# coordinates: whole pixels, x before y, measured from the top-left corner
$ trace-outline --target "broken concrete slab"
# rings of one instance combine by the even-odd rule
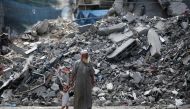
[[[149,90],[144,92],[144,96],[146,96],[150,95],[151,91],[152,90]]]
[[[53,91],[49,89],[48,88],[44,94],[43,93],[43,98],[50,97],[55,97],[56,95],[55,91]]]
[[[147,35],[147,33],[149,28],[145,26],[141,25],[138,26],[133,29],[140,35]]]
[[[28,92],[27,91],[29,87],[29,85],[27,85],[28,78],[29,80],[31,75],[32,71],[31,73],[32,69],[31,71],[31,66],[30,66],[33,59],[33,57],[31,54],[28,59],[27,57],[25,64],[24,63],[23,68],[20,74],[19,72],[16,76],[15,74],[13,78],[13,83],[15,83],[21,79],[23,80],[19,82],[21,83],[20,84],[18,88],[19,89],[17,89],[19,94],[24,92]]]
[[[10,78],[13,72],[12,73],[13,69],[14,68],[8,67],[10,68],[7,68],[3,70],[4,74],[3,73],[3,78],[6,80]]]
[[[158,21],[154,27],[159,30],[161,31],[165,30],[165,23],[162,21]]]
[[[93,69],[95,70],[95,74],[97,74],[101,71],[98,69]]]
[[[7,86],[8,86],[13,79],[14,78],[11,78],[9,79],[3,83],[4,84],[0,87],[0,91],[1,91]]]
[[[141,82],[142,79],[143,81],[143,78],[139,72],[130,72],[130,78],[131,76],[133,78],[132,82],[137,84]]]
[[[160,41],[163,43],[167,41],[162,37],[160,35]]]
[[[33,35],[27,34],[23,34],[21,37],[22,40],[25,41],[35,41],[36,39],[36,37],[31,36]]]
[[[55,83],[53,83],[51,87],[51,89],[55,91],[59,90],[59,85]]]
[[[118,48],[117,47],[115,51],[114,49],[114,52],[107,56],[108,59],[112,59],[113,58],[118,56],[116,55],[118,55],[129,47],[131,46],[129,45],[132,45],[136,43],[136,40],[131,38],[132,39],[130,39],[126,41],[120,46]],[[129,50],[129,52],[130,52],[130,51]]]
[[[74,38],[75,37],[75,33],[73,32],[74,33],[70,33],[66,35],[65,34],[65,38]]]
[[[98,94],[98,97],[102,97],[106,95],[105,93],[102,93]]]
[[[49,23],[47,19],[41,22],[37,23],[35,27],[36,27],[36,30],[37,34],[41,35],[47,32],[49,27]]]
[[[175,99],[175,105],[178,107],[182,105],[183,105],[183,100],[181,99]]]
[[[27,56],[22,48],[19,47],[14,44],[9,44],[9,48],[13,50],[19,54],[23,55],[24,57],[28,57]]]
[[[182,22],[181,25],[183,28],[183,29],[187,29],[189,24],[187,23],[189,22]]]
[[[8,89],[6,90],[5,90],[1,96],[4,100],[5,101],[9,101],[9,100],[12,96],[13,95],[12,90],[13,89]]]
[[[123,16],[123,18],[121,18],[125,21],[129,21],[127,22],[130,23],[134,22],[137,18],[137,16],[129,12],[128,11],[127,15]]]
[[[87,31],[95,25],[89,24],[86,25],[78,26],[78,29],[80,33],[83,33]]]
[[[49,62],[50,65],[48,66],[51,67],[56,63],[57,63],[60,58],[58,57],[53,57]]]
[[[3,70],[4,73],[12,72],[13,70],[13,66],[11,67],[9,67]]]
[[[30,49],[26,51],[25,50],[25,54],[27,54],[27,55],[35,51],[36,49],[37,51],[38,46],[36,46],[38,45],[34,46]]]
[[[113,44],[112,46],[105,49],[105,51],[107,55],[112,53],[116,48],[115,44],[114,46]]]
[[[171,16],[176,16],[184,14],[185,12],[188,8],[186,4],[181,2],[170,2],[170,4],[167,11],[167,14]]]
[[[190,60],[190,55],[186,56],[186,57],[182,59],[182,61],[184,65],[188,65]]]
[[[115,32],[123,32],[125,28],[126,24],[124,23],[121,23],[113,25],[106,27],[100,27],[98,31],[99,36],[100,35],[104,35],[102,36],[106,35],[105,36]]]
[[[42,86],[40,87],[35,89],[32,93],[35,93],[39,96],[43,96],[43,95],[47,90],[48,89],[44,86]]]
[[[110,67],[113,69],[115,69],[119,66],[115,65],[112,65]]]
[[[161,55],[160,48],[161,50],[161,43],[159,38],[161,38],[159,36],[154,29],[151,28],[148,32],[147,38],[148,36],[148,42],[151,46],[150,50],[151,56],[155,56],[156,57]]]
[[[177,95],[178,95],[178,91],[176,91],[175,88],[172,92],[172,94]]]
[[[112,91],[113,89],[114,88],[112,83],[110,83],[106,85],[106,87],[108,91]]]
[[[101,91],[102,90],[98,87],[93,87],[92,91],[95,95]]]
[[[108,39],[110,39],[114,42],[119,42],[125,39],[131,38],[133,36],[133,32],[131,31],[124,33],[113,33],[108,36]]]

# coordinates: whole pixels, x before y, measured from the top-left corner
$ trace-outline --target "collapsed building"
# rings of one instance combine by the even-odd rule
[[[167,18],[158,17],[138,16],[129,12],[120,16],[109,16],[93,24],[91,24],[80,26],[73,22],[64,20],[60,18],[52,20],[45,20],[37,23],[23,33],[22,33],[20,37],[10,42],[5,33],[4,36],[4,41],[8,41],[5,49],[6,53],[0,56],[0,61],[3,68],[3,73],[0,73],[1,77],[0,82],[1,106],[17,106],[21,105],[30,106],[55,106],[61,104],[59,91],[61,88],[60,80],[61,76],[56,73],[57,66],[61,65],[72,70],[73,63],[81,58],[79,54],[82,49],[86,49],[89,51],[95,70],[96,85],[93,89],[93,101],[94,105],[103,106],[116,105],[125,105],[130,106],[141,105],[162,108],[174,108],[182,105],[189,104],[190,86],[190,80],[189,67],[190,63],[189,50],[189,15],[183,13],[187,10],[185,9],[173,17]],[[70,99],[71,106],[73,98]]]

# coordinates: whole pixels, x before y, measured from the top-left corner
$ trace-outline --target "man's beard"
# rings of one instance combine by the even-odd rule
[[[86,64],[90,62],[90,58],[89,55],[87,59],[84,58],[84,59],[81,60],[85,63],[86,63]]]

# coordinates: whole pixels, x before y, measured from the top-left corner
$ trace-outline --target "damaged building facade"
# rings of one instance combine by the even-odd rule
[[[13,40],[11,40],[4,35],[6,44],[6,48],[7,52],[0,56],[0,106],[61,106],[60,91],[62,88],[60,81],[64,79],[60,73],[56,73],[59,65],[66,69],[72,69],[75,62],[80,59],[80,51],[86,49],[89,51],[95,72],[96,85],[93,89],[93,106],[147,106],[152,109],[177,108],[190,103],[190,60],[189,47],[190,35],[188,7],[185,3],[180,1],[176,2],[169,1],[169,5],[160,0],[161,8],[165,9],[167,7],[166,11],[171,17],[165,18],[156,16],[152,17],[145,15],[139,16],[136,14],[129,12],[123,15],[117,16],[107,16],[98,21],[94,24],[82,25],[78,25],[77,23],[60,18],[48,20],[46,19],[38,22],[29,28],[24,32],[20,34],[20,37]],[[70,105],[73,105],[73,96],[70,99]],[[180,9],[176,11],[173,7]],[[184,10],[184,3],[186,7]]]

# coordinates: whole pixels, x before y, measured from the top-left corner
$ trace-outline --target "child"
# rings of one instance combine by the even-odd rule
[[[62,99],[62,108],[60,109],[66,109],[64,108],[68,109],[69,97],[69,88],[68,84],[64,83],[63,86]]]

